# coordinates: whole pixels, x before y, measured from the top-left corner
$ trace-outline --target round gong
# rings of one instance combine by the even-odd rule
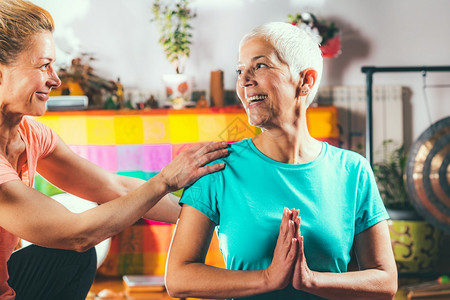
[[[408,158],[406,170],[406,179],[408,194],[413,204],[417,210],[427,221],[446,232],[450,232],[450,165],[450,117],[446,117],[431,125],[427,130],[422,133],[412,146]]]

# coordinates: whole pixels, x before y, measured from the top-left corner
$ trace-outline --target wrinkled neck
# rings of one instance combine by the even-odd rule
[[[308,129],[306,115],[306,108],[300,107],[294,121],[282,124],[278,127],[265,130],[259,135],[253,139],[255,146],[265,155],[277,161],[290,164],[301,164],[309,162],[315,159],[320,154],[322,143],[313,138],[310,134]]]

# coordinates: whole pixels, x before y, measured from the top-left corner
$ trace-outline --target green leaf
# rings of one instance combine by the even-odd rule
[[[405,179],[406,174],[405,174],[407,158],[407,154],[403,145],[392,151],[384,162],[378,163],[373,165],[373,169],[379,190],[386,207],[392,208],[414,209],[407,194]],[[383,146],[386,150],[394,142],[391,140],[383,141]]]
[[[192,35],[190,32],[193,28],[188,24],[188,20],[195,18],[196,14],[189,8],[190,0],[155,0],[152,7],[154,17],[151,21],[156,23],[161,36],[159,42],[163,47],[167,58],[170,63],[176,62],[175,65],[179,66],[179,57],[189,57]]]

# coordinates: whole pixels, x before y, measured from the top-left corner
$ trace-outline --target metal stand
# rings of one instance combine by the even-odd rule
[[[373,162],[373,126],[372,128],[373,120],[373,105],[372,100],[373,94],[372,90],[373,80],[373,74],[379,72],[377,73],[385,72],[383,73],[404,72],[450,72],[450,66],[433,66],[399,67],[385,67],[363,66],[361,71],[366,74],[366,100],[367,104],[366,115],[366,129],[365,146],[366,157],[369,161],[372,166]]]

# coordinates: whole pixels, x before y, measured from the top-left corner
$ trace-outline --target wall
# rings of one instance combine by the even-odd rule
[[[338,58],[325,60],[325,69],[322,85],[365,85],[365,77],[360,70],[365,65],[388,66],[450,65],[450,41],[445,32],[450,26],[450,19],[447,15],[450,8],[450,2],[446,0],[377,0],[296,0],[194,0],[192,5],[198,16],[193,22],[194,43],[185,72],[194,76],[196,89],[208,89],[210,71],[220,69],[224,71],[225,89],[234,89],[238,42],[243,35],[257,25],[270,21],[286,21],[289,13],[309,11],[320,17],[335,21],[342,30],[343,50]],[[62,64],[81,52],[90,52],[98,59],[93,64],[98,74],[113,79],[120,78],[127,90],[137,89],[162,96],[160,75],[173,72],[157,42],[158,36],[155,25],[150,22],[152,0],[80,0],[76,1],[60,0],[32,0],[36,3],[46,8],[54,15],[57,26],[55,37],[58,48],[58,59]],[[405,141],[410,143],[432,123],[450,114],[449,88],[427,89],[430,113],[428,117],[422,89],[422,73],[411,73],[383,74],[374,75],[374,84],[406,86],[411,91],[410,103],[406,106]],[[427,84],[450,84],[450,73],[430,73],[427,77]]]

